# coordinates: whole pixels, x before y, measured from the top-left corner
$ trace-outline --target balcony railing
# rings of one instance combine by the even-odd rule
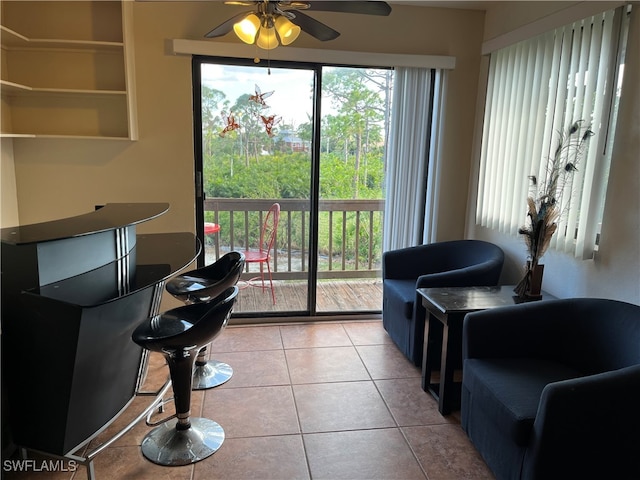
[[[269,208],[276,202],[282,207],[272,260],[274,279],[303,279],[307,277],[309,268],[309,227],[310,203],[308,199],[245,199],[211,198],[204,201],[205,221],[220,224],[221,230],[206,240],[216,259],[229,250],[244,250],[247,246],[257,248],[263,221]],[[318,278],[366,278],[379,277],[381,273],[382,231],[384,200],[366,200],[320,200],[319,205],[319,239]]]

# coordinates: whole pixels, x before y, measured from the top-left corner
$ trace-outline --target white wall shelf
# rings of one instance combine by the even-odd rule
[[[131,43],[131,8],[127,1],[106,1],[96,0],[69,2],[68,1],[2,2],[2,23],[0,27],[0,40],[2,51],[0,90],[2,102],[2,137],[27,138],[137,139],[133,49]]]
[[[109,50],[116,51],[121,50],[125,47],[123,42],[97,41],[84,40],[64,39],[33,38],[29,38],[3,25],[0,25],[0,39],[2,46],[8,49],[66,49]]]

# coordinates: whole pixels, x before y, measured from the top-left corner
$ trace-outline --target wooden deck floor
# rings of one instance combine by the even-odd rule
[[[365,312],[380,311],[382,307],[382,282],[378,279],[352,279],[348,280],[323,280],[319,282],[317,293],[317,311],[342,313],[347,312]],[[261,286],[246,286],[242,282],[238,284],[241,289],[239,297],[234,308],[234,313],[293,312],[307,311],[307,283],[302,281],[274,281],[276,300],[275,306],[272,300],[270,289],[262,290]]]
[[[382,308],[382,279],[335,279],[333,280],[321,280],[318,285],[316,304],[316,312],[342,313],[349,312],[379,312]],[[263,293],[261,286],[247,286],[241,282],[237,285],[242,288],[233,310],[235,314],[256,314],[267,313],[272,314],[276,313],[307,312],[307,285],[306,281],[274,280],[276,302],[274,306],[270,290],[266,288]],[[212,245],[206,245],[205,250],[205,264],[209,265],[217,259]],[[254,271],[258,266],[252,265]]]

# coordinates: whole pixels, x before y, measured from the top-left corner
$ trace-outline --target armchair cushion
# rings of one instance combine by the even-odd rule
[[[504,260],[504,254],[500,248],[490,243],[477,240],[457,240],[417,246],[385,252],[383,256],[383,324],[392,339],[404,354],[416,365],[420,365],[422,360],[423,341],[425,320],[425,311],[415,289],[427,287],[478,286],[492,286],[498,284]]]
[[[490,359],[484,360],[470,359],[465,365],[464,373],[467,386],[474,394],[474,400],[487,416],[505,429],[516,444],[522,447],[528,443],[538,407],[539,400],[543,390],[547,384],[558,381],[581,376],[582,373],[564,365],[552,361],[526,358],[517,358],[513,359]]]
[[[461,425],[498,479],[540,480],[574,478],[640,478],[640,351],[640,306],[613,300],[584,298],[542,301],[469,313],[463,323],[463,376]]]

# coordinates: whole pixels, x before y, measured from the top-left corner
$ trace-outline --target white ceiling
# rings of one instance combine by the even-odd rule
[[[432,7],[447,8],[464,9],[483,10],[487,10],[489,5],[494,2],[481,0],[469,0],[465,1],[449,0],[430,1],[412,0],[386,0],[391,5],[406,5],[413,6]]]
[[[495,2],[483,0],[468,0],[464,1],[452,0],[427,1],[417,0],[386,0],[391,5],[405,5],[414,6],[431,7],[450,8],[463,9],[486,10],[489,5]],[[145,1],[149,2],[158,1],[177,1],[175,0],[134,0],[137,1]],[[194,1],[192,0],[179,0],[182,1]],[[210,0],[198,0],[201,1],[212,1]]]

